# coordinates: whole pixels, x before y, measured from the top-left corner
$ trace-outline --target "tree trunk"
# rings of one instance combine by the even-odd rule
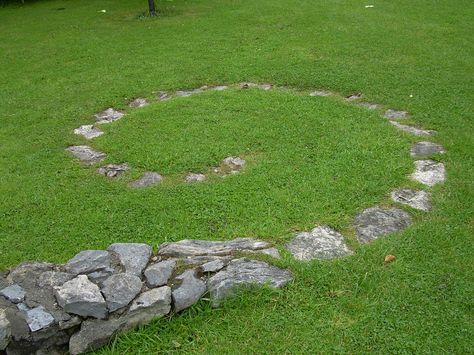
[[[155,4],[155,0],[148,0],[149,8],[149,12],[151,14],[149,15],[153,17],[157,15],[156,13]]]

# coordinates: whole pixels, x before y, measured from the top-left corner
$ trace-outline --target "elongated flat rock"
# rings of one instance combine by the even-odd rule
[[[135,188],[143,188],[151,186],[156,184],[162,181],[163,177],[159,174],[155,172],[145,172],[141,178],[137,180],[130,183],[129,186]]]
[[[101,291],[105,298],[109,312],[113,312],[126,306],[136,297],[143,287],[140,277],[126,273],[119,273],[111,276],[105,280]]]
[[[158,253],[159,255],[167,257],[178,257],[201,256],[226,256],[236,252],[255,251],[269,248],[270,244],[266,242],[257,240],[252,238],[240,238],[230,241],[217,241],[195,240],[184,240],[173,243],[163,243],[160,247]]]
[[[74,134],[78,135],[82,135],[84,137],[89,140],[100,136],[104,134],[105,133],[98,128],[91,125],[83,125],[78,128],[74,129]]]
[[[143,271],[147,265],[149,261],[152,254],[152,249],[149,245],[141,243],[115,243],[110,245],[107,250],[116,254],[118,257],[126,272],[137,276],[141,277]]]
[[[112,108],[108,108],[102,112],[95,114],[96,120],[97,120],[97,124],[107,124],[116,121],[120,119],[124,116],[124,113],[118,110]]]
[[[387,209],[376,207],[365,209],[363,212],[356,216],[355,223],[358,241],[363,244],[370,242],[382,236],[401,231],[407,227],[412,223],[412,219],[408,213],[400,209],[395,208]]]
[[[196,276],[196,270],[186,270],[185,272],[175,278],[175,282],[180,284],[172,290],[172,297],[175,311],[178,312],[187,308],[191,306],[197,302],[207,290],[206,283]]]
[[[431,208],[431,196],[428,192],[420,190],[406,189],[397,189],[391,192],[391,196],[392,200],[399,203],[404,204],[416,209],[424,211],[429,211]]]
[[[418,142],[413,145],[410,151],[410,155],[413,157],[428,157],[434,154],[441,153],[445,153],[444,147],[436,143],[425,141],[421,141],[423,142]]]
[[[294,257],[299,260],[307,261],[315,259],[330,259],[344,256],[352,254],[351,250],[347,246],[342,235],[334,230],[327,226],[318,226],[310,232],[304,232],[295,236],[294,239],[287,244],[287,248]]]
[[[115,178],[118,177],[128,170],[130,169],[128,164],[126,163],[122,163],[124,164],[108,164],[97,169],[98,173],[111,178]]]
[[[390,123],[397,128],[408,133],[412,134],[416,136],[431,136],[437,133],[435,132],[437,131],[430,130],[426,130],[411,126],[401,124],[395,121],[390,120]]]
[[[403,119],[408,117],[409,115],[410,114],[406,111],[397,110],[389,109],[384,112],[384,116],[385,118],[394,119]]]
[[[445,168],[443,163],[438,162],[431,160],[416,160],[415,163],[415,171],[411,176],[414,180],[431,187],[437,184],[445,181]]]
[[[273,266],[261,261],[249,260],[245,258],[232,260],[226,268],[220,271],[208,280],[208,287],[211,297],[214,306],[218,306],[221,300],[234,294],[237,288],[242,287],[246,287],[254,285],[267,285],[274,288],[278,288],[282,287],[292,280],[292,275],[289,271]]]
[[[78,146],[71,146],[65,149],[70,152],[83,163],[87,165],[92,165],[105,159],[106,155],[105,153],[99,152],[94,150],[90,147],[85,145]]]

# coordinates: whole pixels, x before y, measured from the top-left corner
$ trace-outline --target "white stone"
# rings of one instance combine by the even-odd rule
[[[104,134],[105,133],[98,128],[97,128],[92,125],[83,125],[78,128],[74,129],[74,133],[77,135],[81,135],[84,137],[89,140],[100,136]]]
[[[445,181],[445,168],[443,163],[438,162],[431,160],[419,160],[415,162],[415,171],[411,176],[414,180],[431,187],[437,184]]]

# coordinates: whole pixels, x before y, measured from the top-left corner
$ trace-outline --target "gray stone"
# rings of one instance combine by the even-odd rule
[[[391,124],[397,128],[408,133],[412,134],[416,136],[431,136],[437,133],[435,132],[437,131],[430,130],[426,130],[418,128],[411,126],[401,124],[395,121],[390,121]]]
[[[148,266],[144,272],[144,275],[146,279],[147,285],[152,288],[155,287],[165,285],[168,281],[173,273],[176,267],[176,261],[171,259],[169,260],[165,260]]]
[[[42,305],[31,309],[24,304],[18,304],[18,308],[23,314],[30,330],[34,332],[45,329],[52,325],[55,321],[54,317],[49,313],[45,309]]]
[[[188,256],[180,257],[179,259],[180,263],[181,263],[186,266],[201,266],[207,263],[215,261],[221,261],[226,265],[233,257],[232,255],[222,256],[201,255],[203,256]]]
[[[95,114],[96,119],[98,124],[107,124],[116,121],[120,119],[124,116],[124,113],[120,111],[116,110],[112,108],[108,108],[102,112]]]
[[[328,91],[322,90],[317,90],[312,92],[308,95],[315,97],[316,96],[324,97],[332,95],[332,93]]]
[[[426,141],[421,141],[423,142],[418,142],[413,145],[410,151],[410,155],[413,157],[428,157],[434,154],[441,153],[445,153],[445,152],[444,148],[440,145],[435,143]]]
[[[397,189],[391,192],[391,196],[392,200],[399,203],[404,204],[416,209],[424,211],[429,211],[431,208],[431,199],[430,194],[426,192],[421,190],[419,191],[411,189]]]
[[[247,287],[255,285],[267,285],[273,288],[280,288],[287,284],[292,279],[292,275],[289,271],[273,266],[261,261],[251,260],[242,258],[240,259],[232,260],[226,268],[220,271],[208,280],[208,287],[214,306],[218,306],[220,300],[233,295],[237,287]]]
[[[74,274],[65,272],[49,271],[44,271],[39,277],[37,281],[37,286],[41,288],[47,287],[51,287],[52,288],[57,286],[61,286],[66,282],[74,278],[77,274]]]
[[[210,261],[202,265],[201,268],[202,272],[207,273],[212,272],[216,272],[220,270],[225,267],[225,265],[224,261],[223,261],[219,259],[211,261]]]
[[[127,163],[124,163],[120,164],[108,164],[97,169],[98,173],[111,178],[115,178],[121,175],[126,171],[130,169]]]
[[[18,303],[22,302],[25,298],[26,293],[24,289],[18,285],[14,284],[5,288],[0,291],[0,294],[9,300],[14,303]]]
[[[188,97],[195,94],[201,93],[205,90],[202,88],[197,88],[197,89],[178,91],[176,92],[176,96],[181,97]]]
[[[277,248],[272,247],[272,248],[258,250],[252,251],[246,251],[246,253],[255,254],[259,254],[268,255],[274,258],[279,259],[281,258],[280,254]]]
[[[243,168],[246,163],[247,162],[239,157],[235,157],[231,156],[232,157],[228,157],[223,160],[223,164],[227,166],[233,170],[239,170]]]
[[[196,182],[201,182],[205,180],[206,179],[206,175],[199,173],[189,173],[185,178],[185,182],[189,183]]]
[[[50,263],[38,262],[24,262],[11,269],[6,280],[10,283],[16,283],[22,285],[23,288],[26,285],[30,285],[34,286],[36,283],[36,281],[42,273],[48,271],[52,271],[56,266]]]
[[[224,85],[218,85],[220,86],[216,86],[212,88],[213,90],[218,91],[222,91],[228,89],[228,87]]]
[[[411,176],[414,180],[431,187],[437,184],[445,181],[445,169],[444,164],[431,160],[419,160],[415,162],[415,171]]]
[[[365,244],[382,236],[401,231],[410,225],[412,222],[410,215],[406,212],[402,210],[394,208],[389,209],[385,209],[377,207],[373,207],[365,210],[355,217],[355,224],[357,232],[357,238],[359,242]]]
[[[175,282],[179,283],[179,286],[173,289],[172,293],[172,297],[175,311],[178,312],[187,308],[191,306],[196,303],[207,290],[206,283],[197,277],[196,270],[187,270],[183,273],[175,278]]]
[[[381,109],[383,106],[379,104],[375,103],[363,102],[359,103],[358,102],[358,106],[371,110]]]
[[[385,118],[394,119],[403,119],[408,117],[409,115],[410,114],[406,111],[402,111],[390,109],[389,109],[384,112],[384,116]]]
[[[86,275],[80,275],[75,278],[67,282],[59,287],[55,288],[55,295],[59,305],[67,312],[79,315],[84,317],[105,318],[107,313],[106,303],[100,291],[99,287],[90,281]]]
[[[163,179],[161,175],[155,172],[145,172],[141,178],[137,180],[130,183],[129,186],[135,188],[144,188],[158,183],[162,181],[162,179]]]
[[[129,329],[139,325],[143,325],[148,323],[153,319],[168,314],[171,309],[171,288],[167,286],[162,286],[164,287],[155,288],[141,294],[132,304],[129,311],[126,316],[126,329]]]
[[[116,254],[118,257],[126,272],[141,277],[143,271],[147,265],[149,261],[152,254],[152,249],[149,245],[141,243],[115,243],[110,245],[107,250]]]
[[[109,269],[111,265],[111,258],[108,252],[103,250],[84,250],[77,254],[64,265],[64,268],[68,273],[76,275],[81,274],[88,274],[96,271]]]
[[[92,125],[83,125],[78,128],[74,130],[74,134],[78,135],[82,135],[84,137],[89,140],[100,136],[104,134],[105,133],[98,128],[97,128]]]
[[[105,159],[106,155],[105,153],[99,152],[94,150],[90,147],[85,145],[81,145],[77,146],[71,146],[65,149],[70,152],[83,163],[87,165],[92,165]]]
[[[10,343],[11,337],[11,325],[8,319],[7,318],[5,310],[1,309],[0,310],[0,351],[5,350],[9,343]]]
[[[160,91],[156,93],[157,100],[160,101],[165,101],[170,99],[171,98],[168,93],[167,93],[163,91]]]
[[[159,248],[158,255],[166,257],[180,257],[213,256],[226,256],[238,252],[244,252],[267,249],[271,246],[269,243],[251,238],[239,238],[229,241],[217,241],[195,240],[183,240],[172,243],[163,243]]]
[[[351,101],[355,101],[361,98],[362,98],[362,93],[355,93],[350,95],[346,97],[345,96],[345,100],[351,102]]]
[[[318,226],[310,232],[304,232],[295,236],[294,239],[287,244],[287,248],[294,257],[299,260],[307,261],[315,259],[330,259],[353,254],[351,252],[345,243],[344,238],[341,234],[327,226]]]
[[[274,86],[271,84],[266,84],[268,83],[261,84],[246,82],[245,83],[241,83],[240,86],[241,89],[256,88],[264,90],[269,90]]]
[[[102,293],[104,295],[109,311],[113,312],[126,306],[136,297],[143,287],[140,277],[126,273],[119,273],[111,276],[103,282]]]
[[[144,107],[149,105],[148,101],[144,98],[137,98],[135,99],[129,103],[129,107],[135,108],[139,108]]]
[[[69,353],[72,355],[77,355],[96,350],[107,343],[114,335],[120,332],[124,325],[124,320],[120,319],[99,320],[97,319],[94,320],[90,319],[82,322],[80,330],[71,336],[69,343]]]

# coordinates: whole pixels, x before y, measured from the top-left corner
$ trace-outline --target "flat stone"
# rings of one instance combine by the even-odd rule
[[[126,306],[136,297],[141,290],[143,285],[140,278],[134,275],[126,273],[119,273],[111,276],[103,282],[102,293],[105,298],[109,312],[113,312]]]
[[[381,109],[383,106],[379,104],[375,103],[363,102],[361,102],[357,104],[358,106],[371,110]]]
[[[179,283],[179,286],[172,290],[172,297],[175,311],[178,312],[187,308],[191,306],[197,302],[207,290],[206,283],[197,277],[195,270],[187,270],[183,273],[175,278],[175,282]]]
[[[246,251],[247,253],[254,254],[259,254],[268,255],[274,258],[279,259],[281,258],[280,254],[277,248],[272,247],[272,248],[263,249],[259,250],[251,251]]]
[[[106,251],[102,250],[84,250],[77,254],[64,265],[64,268],[68,273],[76,275],[81,274],[88,274],[97,271],[105,270],[110,268],[111,264],[111,258],[110,254]]]
[[[185,182],[189,183],[196,182],[201,182],[205,180],[206,179],[206,175],[198,173],[189,173],[185,178]]]
[[[111,178],[115,178],[118,177],[130,169],[128,164],[127,163],[124,163],[120,164],[108,164],[97,169],[98,173]]]
[[[315,259],[330,259],[353,254],[352,252],[345,243],[344,238],[341,234],[327,226],[318,226],[310,232],[306,232],[300,233],[294,237],[294,239],[287,244],[287,248],[294,257],[299,260],[307,261]]]
[[[158,183],[162,181],[163,177],[159,174],[155,172],[145,172],[141,178],[137,180],[130,183],[129,186],[135,188],[144,188]]]
[[[416,209],[424,211],[429,211],[431,208],[431,195],[427,192],[420,190],[419,191],[411,189],[397,189],[391,192],[391,196],[392,200],[399,203],[404,204]]]
[[[57,286],[61,286],[66,282],[74,278],[77,274],[76,275],[71,273],[54,271],[45,271],[45,272],[41,274],[37,281],[37,286],[41,288],[48,287],[49,287],[53,288]]]
[[[225,267],[226,264],[221,260],[220,259],[216,260],[210,261],[202,265],[201,264],[201,268],[202,272],[207,273],[212,272],[216,272],[220,270]]]
[[[160,91],[156,93],[157,100],[160,101],[165,101],[170,99],[171,98],[168,93],[163,91]]]
[[[421,141],[423,142],[418,142],[413,145],[410,151],[410,155],[413,157],[428,157],[434,154],[441,153],[445,153],[444,147],[440,145],[435,143],[426,141]]]
[[[227,166],[233,170],[239,170],[243,168],[246,163],[247,162],[239,157],[230,156],[232,157],[228,157],[223,160],[223,164]]]
[[[269,248],[271,246],[269,243],[251,238],[238,238],[230,241],[217,241],[195,240],[183,240],[172,243],[163,243],[159,248],[158,255],[166,257],[179,257],[214,256],[227,256],[237,252],[243,252],[260,250]]]
[[[411,176],[414,180],[431,187],[437,184],[445,181],[445,168],[443,163],[438,162],[431,160],[416,160],[415,163],[415,171]]]
[[[83,125],[78,128],[74,129],[74,134],[78,135],[82,135],[84,137],[89,140],[100,136],[104,134],[105,133],[98,128],[97,128],[92,125]]]
[[[221,256],[201,255],[203,256],[190,256],[180,257],[179,259],[180,263],[181,263],[186,266],[201,266],[207,263],[215,261],[221,261],[226,265],[233,259],[233,255]]]
[[[402,111],[390,109],[389,109],[384,112],[384,116],[385,118],[394,119],[403,119],[408,117],[409,115],[410,114],[406,111]]]
[[[106,155],[105,153],[99,152],[94,150],[90,147],[85,145],[81,145],[77,146],[71,146],[65,149],[70,152],[83,163],[87,165],[92,165],[105,159]]]
[[[129,329],[138,325],[143,325],[148,323],[153,319],[168,314],[171,309],[171,288],[167,286],[152,289],[143,293],[135,300],[134,300],[126,317],[127,321],[126,327]]]
[[[245,258],[232,260],[226,268],[220,271],[208,280],[208,287],[214,306],[218,306],[220,300],[233,295],[238,287],[248,287],[254,285],[267,285],[273,288],[279,288],[284,286],[292,279],[292,275],[289,271],[273,266],[261,261],[249,260]]]
[[[350,95],[346,97],[345,96],[345,100],[350,102],[351,101],[355,101],[363,97],[362,93],[355,93]]]
[[[5,288],[0,291],[0,295],[4,296],[5,298],[14,303],[18,303],[22,302],[25,298],[26,293],[24,289],[20,286],[16,284],[15,284]]]
[[[213,90],[218,91],[222,91],[228,89],[228,86],[222,85],[218,85],[220,86],[216,86],[212,88]]]
[[[363,244],[370,242],[382,236],[401,231],[407,227],[412,223],[412,219],[408,213],[400,209],[395,208],[385,209],[377,207],[373,207],[365,210],[355,217],[355,223],[358,241]]]
[[[129,107],[135,108],[139,108],[144,107],[149,105],[148,101],[144,98],[137,98],[135,99],[129,103]]]
[[[122,329],[124,325],[124,321],[120,319],[110,319],[106,320],[90,319],[82,322],[80,330],[71,336],[69,343],[69,354],[76,355],[96,350],[109,342],[110,339]]]
[[[105,318],[107,313],[106,303],[100,291],[99,287],[90,281],[86,275],[80,275],[75,278],[63,284],[62,286],[55,288],[55,295],[59,305],[67,312],[79,315],[84,317]]]
[[[118,110],[116,110],[112,108],[108,108],[102,112],[95,114],[96,119],[98,124],[107,124],[116,121],[120,119],[124,116],[124,113]]]
[[[332,94],[331,92],[323,90],[318,90],[311,92],[309,95],[313,97],[318,96],[322,97],[331,96]]]
[[[4,351],[9,344],[11,339],[11,325],[8,319],[7,318],[5,310],[1,309],[0,310],[0,351]]]
[[[435,132],[437,131],[430,130],[426,130],[418,128],[411,126],[401,124],[395,121],[390,120],[390,123],[397,128],[408,133],[412,134],[416,136],[431,136],[437,133]]]
[[[197,89],[177,91],[176,94],[176,96],[181,97],[187,97],[191,96],[195,94],[202,93],[204,90],[201,88],[197,88]]]
[[[143,271],[147,265],[149,261],[152,254],[152,249],[149,245],[141,243],[115,243],[110,245],[107,250],[116,254],[124,268],[125,268],[125,272],[141,277]]]
[[[171,259],[169,260],[165,260],[148,266],[144,272],[144,275],[146,279],[147,285],[152,288],[159,286],[165,285],[168,281],[172,275],[176,267],[176,261]]]
[[[55,321],[54,317],[49,313],[45,309],[42,305],[31,309],[23,304],[18,304],[18,308],[23,314],[30,330],[34,332],[45,329],[52,325]]]

